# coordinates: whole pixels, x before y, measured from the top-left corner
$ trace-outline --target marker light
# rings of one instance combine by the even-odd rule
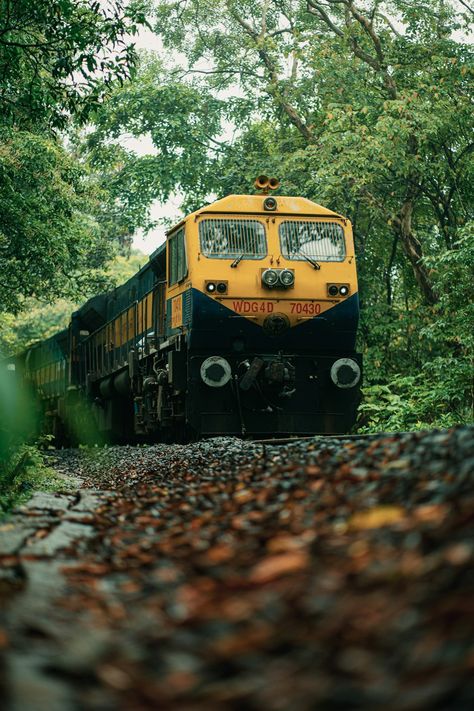
[[[337,296],[339,291],[337,285],[336,285],[333,284],[328,286],[328,294],[331,296]]]
[[[279,279],[278,274],[274,269],[266,269],[262,274],[262,281],[265,286],[269,287],[273,287],[277,284]]]
[[[206,284],[206,288],[207,292],[212,293],[216,290],[216,286],[215,283],[210,282]]]
[[[279,279],[281,284],[286,287],[290,287],[294,285],[295,281],[295,277],[293,271],[289,269],[283,269],[279,275]]]
[[[227,289],[227,284],[223,282],[219,282],[217,285],[217,292],[221,294],[226,293]]]

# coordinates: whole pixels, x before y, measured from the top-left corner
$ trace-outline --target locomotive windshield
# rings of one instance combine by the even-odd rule
[[[332,222],[300,221],[283,221],[279,227],[280,243],[282,254],[286,259],[295,260],[303,260],[307,257],[319,261],[343,261],[346,254],[344,232],[339,224]]]
[[[204,219],[199,224],[200,249],[203,255],[210,258],[233,259],[239,258],[254,259],[263,259],[267,254],[267,246],[265,228],[261,221],[248,219]]]

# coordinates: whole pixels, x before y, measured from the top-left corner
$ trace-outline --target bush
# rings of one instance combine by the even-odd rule
[[[27,500],[35,490],[55,490],[61,482],[52,469],[46,466],[43,453],[39,450],[38,446],[28,445],[21,445],[0,461],[0,519],[15,506]]]
[[[363,401],[359,409],[359,417],[357,431],[361,433],[403,431],[438,428],[446,428],[471,421],[471,413],[464,406],[458,391],[433,371],[429,378],[425,371],[416,376],[399,375],[394,377],[389,385],[370,385],[363,389]],[[431,363],[423,370],[430,371]],[[443,368],[447,364],[443,360]]]
[[[450,426],[472,422],[474,418],[474,303],[472,297],[472,276],[474,272],[474,223],[470,222],[460,232],[460,237],[453,248],[424,261],[430,270],[439,301],[430,309],[418,307],[404,310],[383,305],[364,311],[361,327],[370,326],[372,341],[366,345],[365,356],[366,385],[358,423],[358,432],[407,430]]]

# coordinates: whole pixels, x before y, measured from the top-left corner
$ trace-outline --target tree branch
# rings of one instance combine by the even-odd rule
[[[353,0],[327,0],[332,4],[338,4],[346,6],[346,15],[345,22],[346,28],[350,33],[351,29],[351,17],[359,24],[363,31],[369,38],[374,46],[375,56],[364,50],[360,45],[356,37],[351,32],[348,38],[353,54],[367,64],[376,72],[380,74],[382,78],[388,94],[391,99],[397,99],[397,90],[395,82],[387,70],[385,63],[385,59],[381,41],[374,29],[373,23],[354,6]],[[345,32],[334,22],[321,2],[317,0],[307,0],[307,7],[309,12],[323,20],[329,28],[339,37],[346,37]]]
[[[279,86],[278,68],[265,46],[265,36],[258,32],[243,18],[239,15],[228,0],[226,4],[229,12],[233,18],[246,32],[253,40],[255,44],[255,48],[263,63],[268,73],[270,81],[270,87],[267,91],[272,95],[274,99],[286,114],[291,122],[308,142],[312,142],[314,138],[312,131],[298,112],[289,102],[285,100]]]
[[[381,13],[378,13],[378,17],[380,17],[389,27],[397,38],[403,37],[402,36],[396,29],[389,18],[385,15]]]
[[[467,10],[473,14],[474,14],[474,9],[473,9],[463,0],[459,0],[459,1]]]
[[[350,12],[354,18],[360,25],[368,36],[369,36],[373,43],[378,61],[381,66],[384,62],[384,56],[380,39],[374,30],[373,25],[351,2],[348,7]]]
[[[340,37],[344,37],[344,32],[332,21],[326,10],[322,7],[320,3],[313,0],[307,0],[308,4],[308,11],[309,13],[317,16],[324,21],[327,25],[334,33]]]

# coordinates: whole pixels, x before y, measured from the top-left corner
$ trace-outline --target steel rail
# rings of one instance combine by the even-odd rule
[[[379,433],[355,434],[346,435],[334,434],[327,434],[298,437],[267,438],[263,439],[248,439],[243,440],[250,443],[270,445],[274,444],[276,445],[294,443],[313,440],[315,441],[338,440],[359,440],[380,438],[397,436],[402,436],[410,434],[414,434],[414,432],[377,432]]]

